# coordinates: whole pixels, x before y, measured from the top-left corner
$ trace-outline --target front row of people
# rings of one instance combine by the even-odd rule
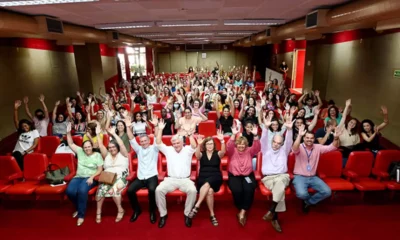
[[[171,142],[172,146],[165,145],[162,141],[162,133],[165,126],[163,119],[154,118],[151,123],[155,126],[156,140],[151,146],[149,136],[141,135],[139,144],[131,131],[131,120],[128,115],[124,120],[131,146],[138,156],[137,177],[127,189],[127,193],[133,212],[130,221],[135,222],[142,212],[136,193],[144,187],[148,190],[150,221],[153,225],[156,221],[156,207],[160,213],[159,228],[164,227],[167,221],[168,215],[165,195],[178,189],[187,194],[184,212],[184,222],[187,227],[191,227],[193,219],[199,211],[201,203],[205,200],[210,212],[210,220],[213,226],[218,226],[218,221],[214,212],[214,193],[219,191],[223,181],[220,167],[222,158],[226,153],[229,158],[228,177],[228,186],[232,194],[234,203],[238,210],[237,217],[238,221],[243,227],[246,223],[246,212],[251,208],[257,183],[253,172],[252,159],[261,149],[262,155],[262,183],[272,192],[273,200],[268,212],[263,216],[263,220],[270,221],[276,232],[283,232],[278,222],[278,212],[286,211],[285,202],[285,190],[288,186],[290,181],[287,166],[288,155],[292,151],[296,157],[293,182],[297,197],[303,200],[302,210],[307,212],[309,207],[330,196],[331,192],[329,188],[322,180],[315,176],[320,154],[338,149],[338,141],[341,131],[337,130],[334,134],[334,141],[329,147],[314,143],[314,134],[306,130],[303,124],[299,129],[298,135],[293,145],[292,116],[288,116],[284,125],[287,129],[286,136],[276,135],[272,137],[272,142],[268,142],[268,129],[271,125],[272,117],[267,117],[263,123],[261,141],[258,137],[257,128],[253,128],[251,132],[254,136],[253,144],[250,148],[245,137],[235,137],[239,132],[238,127],[232,127],[232,135],[225,146],[223,131],[218,131],[217,138],[221,144],[220,150],[216,150],[216,142],[210,137],[197,136],[197,142],[193,135],[196,125],[192,126],[185,136],[176,135],[172,137]],[[128,151],[113,127],[108,130],[113,139],[106,148],[100,141],[99,146],[101,154],[93,151],[93,147],[90,141],[83,142],[82,148],[75,145],[70,134],[71,128],[69,123],[67,138],[70,148],[77,154],[78,162],[78,169],[76,175],[69,184],[66,193],[75,206],[76,210],[72,217],[78,217],[77,225],[80,226],[84,220],[88,195],[89,190],[98,184],[94,179],[104,171],[115,173],[117,177],[113,185],[101,184],[98,188],[96,196],[97,203],[96,222],[101,223],[101,210],[105,197],[112,197],[118,209],[116,222],[121,221],[125,212],[121,205],[121,194],[127,185],[126,179],[129,174]],[[167,174],[162,182],[158,186],[158,174],[157,167],[159,151],[164,154],[167,164]],[[191,164],[194,153],[199,162],[200,168],[197,184],[190,180],[191,170]],[[311,196],[308,192],[308,187],[312,187],[317,192]],[[190,144],[184,147],[184,137],[189,138]],[[95,132],[100,134],[99,126]],[[196,203],[197,192],[199,197]]]

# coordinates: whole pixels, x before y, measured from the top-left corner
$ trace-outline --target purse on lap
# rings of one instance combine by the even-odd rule
[[[99,177],[99,182],[102,183],[109,185],[113,185],[115,183],[117,175],[116,173],[106,172],[108,171],[102,171]]]

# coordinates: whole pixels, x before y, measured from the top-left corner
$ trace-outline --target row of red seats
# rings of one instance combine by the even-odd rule
[[[360,191],[363,197],[365,191],[381,191],[387,189],[391,191],[391,196],[393,196],[395,191],[400,190],[400,184],[388,179],[389,176],[387,170],[390,163],[394,161],[399,161],[400,157],[400,151],[396,150],[383,150],[378,153],[375,161],[371,152],[354,152],[350,154],[348,161],[344,169],[342,169],[342,156],[340,152],[336,151],[321,155],[317,171],[318,176],[330,187],[333,192],[340,191],[349,191],[356,189]],[[4,194],[8,196],[23,195],[34,195],[37,199],[43,195],[57,195],[64,199],[64,193],[67,185],[52,187],[45,181],[44,171],[46,171],[49,161],[46,154],[34,153],[26,156],[24,160],[24,170],[22,173],[15,160],[12,156],[4,156],[0,157],[0,194]],[[64,179],[68,183],[75,174],[77,161],[72,154],[54,154],[51,158],[51,163],[57,165],[62,168],[66,166],[70,167],[70,174]],[[261,182],[262,176],[261,172],[262,156],[260,152],[257,157],[257,167],[254,173],[262,194],[270,198],[272,194]],[[130,182],[136,178],[137,164],[137,160],[133,151],[129,156],[129,162],[130,174],[127,178]],[[167,172],[167,165],[163,161],[162,155],[160,152],[158,163],[159,181],[163,180]],[[288,172],[293,179],[293,171],[295,163],[295,156],[291,153],[288,158]],[[191,162],[195,167],[190,176],[191,180],[195,181],[198,175],[200,166],[195,159]],[[231,193],[224,184],[216,195],[222,195],[226,192]],[[221,163],[221,169],[224,181],[228,181],[228,174]],[[168,195],[183,197],[184,193],[177,190]],[[147,195],[147,190],[142,188],[137,195],[142,196]],[[97,190],[97,187],[90,190],[89,195],[93,196]],[[293,188],[287,188],[286,194],[290,194]],[[126,188],[122,194],[125,195],[127,190]],[[308,191],[314,192],[313,188]],[[226,163],[229,164],[229,158]]]

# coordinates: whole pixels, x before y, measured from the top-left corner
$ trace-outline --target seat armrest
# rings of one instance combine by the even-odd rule
[[[327,177],[326,174],[322,173],[319,173],[318,175],[321,179],[325,179]]]
[[[72,179],[76,174],[76,172],[73,172],[64,177],[64,181],[68,182],[72,180]]]
[[[8,181],[14,181],[20,179],[24,178],[23,177],[23,173],[21,172],[17,172],[19,173],[15,173],[11,175],[10,175],[5,179]]]
[[[190,180],[195,181],[196,181],[197,176],[197,172],[195,171],[191,171]]]
[[[136,171],[131,172],[127,177],[126,180],[131,182],[132,181],[137,177],[137,175]]]
[[[158,179],[159,181],[163,181],[166,175],[166,172],[160,172],[158,175]]]
[[[343,174],[346,178],[348,180],[354,181],[358,181],[358,174],[353,171],[349,170],[343,170]]]
[[[254,174],[256,181],[260,181],[262,177],[261,173],[259,173],[261,172],[256,170],[255,169]]]
[[[228,181],[228,172],[226,171],[222,171],[222,176],[224,181]]]
[[[96,181],[100,181],[99,180],[100,175],[98,175],[94,177],[95,182]]]
[[[294,174],[292,173],[288,173],[291,180],[294,179]]]
[[[389,173],[386,172],[375,168],[373,168],[372,171],[372,175],[376,176],[379,179],[377,180],[381,180],[389,178]]]
[[[44,180],[45,178],[45,174],[39,174],[41,175],[37,176],[37,180],[40,181]]]

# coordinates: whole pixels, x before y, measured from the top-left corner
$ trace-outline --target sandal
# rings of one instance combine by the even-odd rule
[[[76,211],[72,214],[72,218],[76,218],[78,214],[78,212]]]
[[[247,218],[246,215],[245,215],[241,217],[240,214],[237,214],[237,217],[239,224],[243,226],[244,227],[246,223]]]
[[[218,226],[218,222],[215,216],[215,215],[211,216],[210,215],[210,220],[213,226]]]
[[[190,218],[194,218],[198,212],[199,211],[199,207],[194,207],[191,211],[188,216]]]
[[[97,224],[101,223],[101,213],[96,213],[96,223],[99,223]]]
[[[121,212],[118,212],[117,217],[115,220],[116,223],[120,222],[124,216],[125,212],[123,209]]]
[[[83,218],[79,218],[77,221],[77,225],[78,227],[82,225],[84,221],[84,219]]]

